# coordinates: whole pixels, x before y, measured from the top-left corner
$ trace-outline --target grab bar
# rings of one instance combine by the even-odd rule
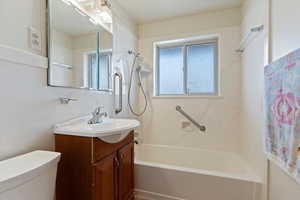
[[[114,76],[114,93],[116,96],[116,80],[118,76],[119,80],[119,108],[117,108],[115,109],[115,113],[117,114],[121,112],[122,112],[123,108],[122,101],[123,92],[122,91],[123,86],[122,82],[123,84],[123,79],[122,74],[118,73],[115,73]]]
[[[200,131],[204,132],[206,131],[206,127],[201,125],[197,122],[184,111],[181,107],[182,106],[177,105],[179,106],[176,106],[176,111],[178,111],[180,113],[190,121],[197,127],[198,127]]]

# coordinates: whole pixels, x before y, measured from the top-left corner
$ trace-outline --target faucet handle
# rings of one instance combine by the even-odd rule
[[[103,108],[104,110],[104,106],[100,106],[96,108],[94,112],[96,114],[100,114],[102,110]]]

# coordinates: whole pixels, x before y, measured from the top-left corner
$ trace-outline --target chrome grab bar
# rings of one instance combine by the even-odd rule
[[[118,73],[115,73],[114,76],[114,94],[116,97],[116,80],[118,76],[119,80],[119,108],[117,108],[115,109],[115,113],[117,114],[121,112],[122,112],[123,108],[122,101],[123,91],[122,93],[123,85],[123,78],[122,74]]]
[[[197,122],[184,111],[181,107],[182,106],[177,105],[179,106],[176,106],[176,111],[178,111],[180,113],[190,121],[198,128],[199,128],[200,131],[204,132],[206,131],[206,127],[201,125]]]

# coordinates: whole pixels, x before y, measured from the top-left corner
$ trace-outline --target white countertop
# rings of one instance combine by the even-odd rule
[[[138,120],[132,119],[123,119],[105,118],[102,123],[92,125],[88,124],[88,120],[92,117],[90,116],[86,116],[84,117],[78,118],[68,121],[67,122],[55,125],[54,132],[56,134],[71,135],[75,136],[90,137],[103,137],[111,135],[118,134],[121,132],[127,132],[133,130],[138,127],[140,126],[140,122]]]

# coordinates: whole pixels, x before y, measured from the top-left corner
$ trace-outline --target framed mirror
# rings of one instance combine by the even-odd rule
[[[84,12],[74,5],[69,2],[62,0],[48,0],[48,55],[49,59],[48,76],[48,86],[59,87],[86,89],[102,91],[112,91],[112,66],[113,44],[113,34],[98,24]]]

